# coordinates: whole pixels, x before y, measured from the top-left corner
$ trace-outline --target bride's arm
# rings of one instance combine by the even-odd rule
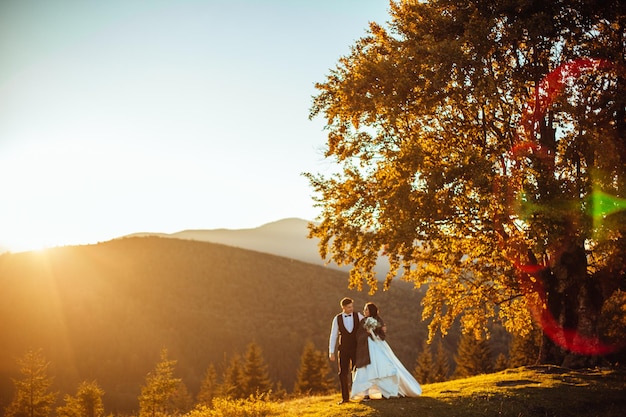
[[[387,329],[386,325],[383,320],[380,317],[378,318],[381,326],[378,330],[377,328],[378,337],[380,340],[384,340],[386,339],[386,335]]]
[[[373,340],[378,341],[382,340],[381,339],[375,332],[374,330],[367,330],[370,335],[371,336]]]

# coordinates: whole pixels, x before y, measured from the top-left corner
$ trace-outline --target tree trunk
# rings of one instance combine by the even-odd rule
[[[544,270],[543,279],[546,296],[546,308],[542,315],[542,324],[544,328],[544,333],[541,359],[541,363],[550,363],[570,368],[578,368],[594,366],[599,364],[601,358],[593,354],[595,345],[600,345],[599,322],[602,305],[602,296],[599,286],[596,281],[587,275],[587,262],[584,248],[572,239],[553,258],[549,269]]]

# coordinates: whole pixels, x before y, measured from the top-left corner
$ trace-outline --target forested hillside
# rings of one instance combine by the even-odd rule
[[[51,365],[49,372],[55,379],[55,390],[70,394],[82,380],[97,380],[106,393],[104,399],[107,411],[137,410],[137,396],[147,373],[153,369],[162,348],[167,348],[172,359],[178,360],[176,370],[192,394],[196,393],[207,368],[212,363],[220,372],[233,354],[243,354],[248,343],[254,341],[261,347],[273,382],[280,382],[288,392],[292,390],[304,345],[310,339],[317,349],[325,351],[331,318],[338,312],[340,297],[351,296],[359,310],[369,300],[377,302],[388,325],[389,341],[401,360],[412,370],[426,334],[426,324],[421,321],[420,293],[404,282],[396,282],[389,291],[370,297],[367,293],[347,290],[347,273],[277,256],[212,243],[155,237],[134,237],[91,245],[55,248],[42,251],[0,255],[0,291],[4,300],[0,305],[0,331],[2,335],[0,362],[0,409],[10,402],[12,393],[11,377],[17,376],[16,359],[29,349],[40,349]],[[456,340],[446,339],[446,345],[453,351]]]

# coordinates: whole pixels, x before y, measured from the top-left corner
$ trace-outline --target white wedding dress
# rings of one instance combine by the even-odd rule
[[[407,397],[416,397],[422,394],[421,386],[404,366],[396,356],[386,341],[380,340],[374,340],[368,336],[368,344],[370,360],[370,364],[364,367],[357,368],[354,374],[351,393],[351,399],[356,400],[361,400],[367,395],[371,399],[376,399],[396,397],[400,396]]]

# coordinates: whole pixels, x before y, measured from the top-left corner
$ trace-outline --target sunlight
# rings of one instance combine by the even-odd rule
[[[14,253],[34,251],[37,252],[43,252],[50,248],[62,246],[66,245],[68,243],[39,236],[35,237],[24,234],[19,237],[6,241],[0,242],[0,252],[9,252]]]
[[[33,308],[41,309],[41,304],[48,304],[48,327],[46,333],[56,329],[60,333],[52,333],[47,335],[49,346],[58,353],[62,357],[68,373],[72,375],[77,375],[74,348],[71,343],[68,328],[68,312],[67,308],[64,304],[60,288],[63,284],[63,277],[57,276],[55,262],[49,251],[45,248],[33,252],[33,264],[39,263],[40,270],[39,295],[43,297],[39,303],[33,303]]]

